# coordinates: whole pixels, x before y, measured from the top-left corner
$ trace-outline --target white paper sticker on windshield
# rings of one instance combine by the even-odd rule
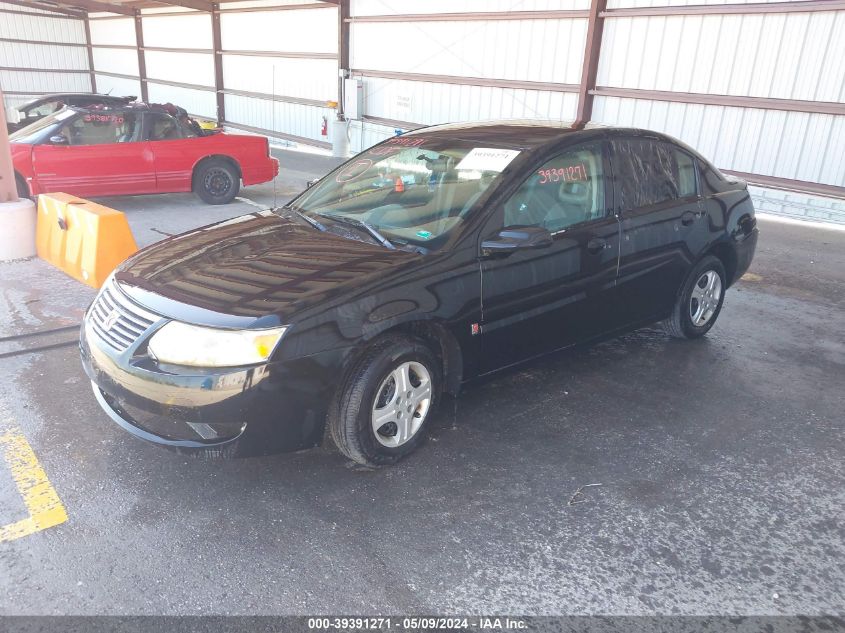
[[[60,121],[70,117],[77,113],[71,109],[67,109],[55,114],[55,119]]]
[[[512,150],[493,148],[473,148],[459,163],[456,168],[460,170],[466,170],[489,171],[501,172],[520,152],[517,150]]]

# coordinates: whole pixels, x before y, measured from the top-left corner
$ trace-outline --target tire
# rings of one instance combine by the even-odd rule
[[[226,204],[232,201],[239,191],[240,185],[240,178],[237,170],[230,162],[220,159],[213,159],[202,162],[195,172],[193,182],[193,191],[206,203],[217,205]]]
[[[342,454],[357,463],[372,467],[376,467],[392,464],[415,450],[425,440],[425,431],[439,403],[442,383],[440,363],[428,347],[419,340],[397,335],[389,335],[374,342],[351,367],[330,408],[327,421],[330,436]],[[397,372],[410,382],[402,394],[398,389]],[[381,422],[378,430],[374,427]]]
[[[16,190],[17,195],[19,199],[30,199],[31,197],[29,189],[24,179],[20,176],[16,174],[15,176]]]
[[[671,316],[662,322],[665,332],[675,338],[695,339],[705,335],[715,323],[721,311],[727,286],[725,269],[722,263],[717,257],[708,255],[698,262],[692,269],[685,280],[677,296]]]

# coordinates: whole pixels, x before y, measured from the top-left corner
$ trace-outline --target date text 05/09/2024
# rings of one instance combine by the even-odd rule
[[[414,631],[425,630],[437,631],[456,630],[524,630],[528,628],[526,620],[508,617],[491,617],[481,616],[472,618],[462,617],[321,617],[308,618],[307,625],[309,630],[365,630],[384,631],[393,629]]]

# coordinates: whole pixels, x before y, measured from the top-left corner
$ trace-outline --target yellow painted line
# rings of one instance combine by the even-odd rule
[[[18,429],[7,429],[0,437],[0,450],[28,510],[30,516],[17,522],[0,527],[0,542],[11,541],[60,524],[68,520],[65,509],[25,436]]]

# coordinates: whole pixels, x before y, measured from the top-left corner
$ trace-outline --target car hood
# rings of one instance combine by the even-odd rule
[[[119,267],[115,278],[125,293],[143,306],[159,314],[192,323],[222,327],[270,327],[291,322],[294,316],[302,317],[329,309],[338,302],[366,290],[370,284],[419,260],[420,255],[334,235],[266,211],[236,218],[167,239],[139,252]]]

